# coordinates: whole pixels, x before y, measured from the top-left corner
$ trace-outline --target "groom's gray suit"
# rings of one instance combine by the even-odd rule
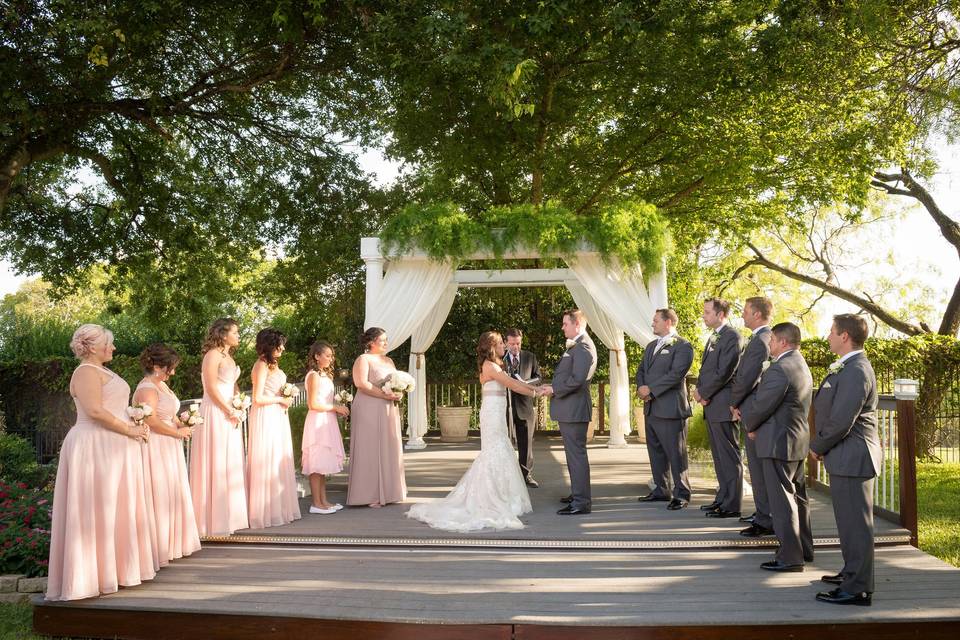
[[[558,422],[563,440],[566,459],[571,482],[571,509],[591,508],[590,473],[586,447],[586,432],[593,413],[589,385],[596,369],[597,359],[595,344],[585,331],[564,354],[555,369],[551,385],[554,391],[550,404],[550,417]]]

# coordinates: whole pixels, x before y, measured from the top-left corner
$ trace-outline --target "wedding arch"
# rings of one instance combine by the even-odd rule
[[[427,432],[426,353],[448,317],[458,289],[464,287],[566,286],[576,304],[587,316],[588,326],[610,351],[609,447],[626,446],[625,438],[630,432],[630,382],[624,344],[625,334],[644,346],[653,338],[650,322],[655,310],[667,306],[666,267],[645,277],[640,266],[623,266],[615,259],[605,261],[595,249],[585,243],[569,256],[563,257],[567,268],[458,270],[451,259],[437,261],[418,249],[389,256],[377,236],[361,238],[361,255],[366,267],[365,315],[364,328],[379,326],[387,331],[392,351],[410,338],[409,372],[416,378],[416,386],[408,399],[408,449],[421,449],[427,446],[422,436]],[[559,257],[542,255],[537,250],[516,248],[499,257],[511,260]],[[466,257],[473,261],[494,260],[493,252],[478,252]]]

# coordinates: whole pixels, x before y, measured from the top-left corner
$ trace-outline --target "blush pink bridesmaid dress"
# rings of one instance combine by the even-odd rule
[[[201,537],[226,535],[248,527],[245,484],[243,439],[241,427],[232,423],[205,391],[200,407],[200,413],[204,422],[195,429],[191,442],[190,473],[191,494],[198,532]],[[222,397],[228,400],[233,397],[235,384],[240,374],[240,367],[225,370],[222,366],[218,371],[217,388]]]
[[[66,436],[61,449],[55,487],[52,518],[48,584],[46,594],[47,600],[73,600],[116,592],[119,586],[133,586],[154,577],[156,562],[151,544],[152,515],[148,511],[140,444],[136,440],[110,430],[88,416],[76,398],[77,420]],[[127,422],[126,409],[129,405],[130,387],[120,376],[104,368],[89,364],[80,364],[110,375],[102,388],[102,406],[117,417]]]
[[[302,441],[302,471],[304,475],[316,474],[327,475],[342,472],[345,454],[336,414],[332,411],[311,411],[306,415]],[[335,385],[328,376],[321,376],[315,370],[306,375],[318,377],[320,403],[330,405],[334,403]]]
[[[144,445],[146,457],[145,466],[149,471],[149,485],[152,493],[156,534],[156,554],[162,567],[170,561],[189,555],[201,549],[188,479],[182,439],[153,432],[148,442]],[[137,388],[151,388],[158,394],[156,417],[174,429],[173,418],[181,405],[176,395],[145,380],[140,383]]]
[[[247,475],[249,524],[252,529],[283,525],[301,518],[299,506],[289,416],[280,403],[251,407],[249,421]],[[277,397],[286,381],[286,374],[277,367],[268,373],[265,383],[264,395]]]

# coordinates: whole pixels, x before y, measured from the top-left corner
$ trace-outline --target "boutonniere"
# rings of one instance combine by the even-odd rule
[[[565,346],[566,350],[571,348],[576,344],[576,340],[572,339],[566,339]]]
[[[665,339],[663,343],[663,347],[671,346],[675,344],[677,340],[677,336],[675,335],[671,335]]]
[[[835,374],[840,372],[845,366],[843,362],[838,360],[829,365],[828,370],[828,374]]]
[[[708,344],[711,345],[715,343],[718,339],[720,335],[720,334],[719,330],[714,330],[711,334],[708,339]]]
[[[764,372],[770,367],[771,363],[772,362],[768,359],[763,361],[762,366],[762,372]]]

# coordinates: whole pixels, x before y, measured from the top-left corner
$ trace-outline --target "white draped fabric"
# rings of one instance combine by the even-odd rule
[[[411,350],[409,360],[409,373],[414,376],[416,383],[414,391],[410,394],[407,405],[408,417],[408,439],[407,448],[414,449],[426,447],[423,437],[427,430],[426,361],[423,355],[433,342],[446,320],[454,301],[457,291],[457,283],[450,282],[418,328],[413,331],[411,338]]]
[[[389,263],[380,288],[380,293],[364,321],[364,328],[375,326],[386,329],[390,351],[400,346],[417,330],[431,312],[451,282],[454,269],[450,261],[438,262],[427,260],[400,259]]]
[[[628,335],[644,347],[655,337],[650,326],[655,310],[667,306],[665,269],[651,275],[648,289],[639,266],[624,268],[613,263],[608,267],[598,254],[580,254],[567,261],[570,268],[601,309]]]
[[[579,309],[586,315],[588,325],[609,350],[610,375],[609,434],[608,446],[621,446],[626,444],[625,436],[631,432],[629,404],[629,376],[625,351],[624,333],[610,317],[601,309],[579,281],[569,280],[564,282]]]

